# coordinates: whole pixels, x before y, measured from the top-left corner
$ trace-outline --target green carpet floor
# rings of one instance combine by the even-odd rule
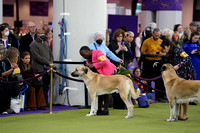
[[[134,112],[134,117],[130,119],[125,119],[126,113],[127,115],[127,110],[122,110],[110,109],[110,116],[98,116],[88,117],[84,116],[89,112],[89,109],[83,109],[54,112],[54,114],[43,113],[41,114],[17,115],[18,116],[0,117],[0,133],[200,133],[200,105],[198,104],[197,106],[191,105],[189,106],[188,115],[189,119],[186,121],[166,122],[165,119],[169,118],[169,107],[168,103],[154,103],[148,108],[139,108],[135,107]]]

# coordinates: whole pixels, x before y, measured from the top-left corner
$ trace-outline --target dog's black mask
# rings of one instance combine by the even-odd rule
[[[86,73],[87,75],[88,70],[86,67],[84,70],[85,75]]]
[[[161,70],[161,72],[166,70],[167,68],[167,67],[163,65],[161,68],[160,72]]]

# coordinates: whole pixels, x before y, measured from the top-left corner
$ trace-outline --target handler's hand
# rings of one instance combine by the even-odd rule
[[[123,60],[120,59],[119,62],[121,65],[123,62]]]
[[[179,65],[175,65],[173,68],[176,70],[180,69],[179,68]]]
[[[87,65],[90,69],[94,67],[93,64],[89,64],[91,63],[87,64]]]

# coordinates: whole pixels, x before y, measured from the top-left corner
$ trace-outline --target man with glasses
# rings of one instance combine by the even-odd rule
[[[28,25],[29,33],[24,36],[23,35],[20,41],[20,45],[19,49],[20,53],[24,53],[22,52],[26,51],[30,52],[30,45],[32,41],[36,39],[36,26],[34,22],[29,22]]]

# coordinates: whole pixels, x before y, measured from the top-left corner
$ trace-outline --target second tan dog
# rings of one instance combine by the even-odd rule
[[[182,78],[179,77],[171,64],[164,64],[161,69],[162,76],[164,83],[166,91],[167,96],[169,101],[170,109],[170,118],[165,121],[174,121],[178,120],[180,105],[180,103],[187,103],[191,101],[197,100],[197,96],[200,103],[200,81],[196,80],[186,80]]]
[[[131,100],[131,96],[135,99],[137,99],[138,98],[140,94],[140,90],[138,89],[136,94],[133,86],[133,84],[131,80],[125,76],[121,75],[113,75],[107,76],[99,74],[93,72],[87,67],[82,65],[82,66],[77,67],[75,71],[71,74],[74,77],[79,77],[77,76],[83,77],[84,81],[87,86],[88,90],[90,94],[91,100],[91,109],[90,113],[85,116],[91,116],[96,115],[96,114],[98,107],[98,95],[109,94],[116,91],[117,89],[119,92],[120,96],[126,105],[128,110],[128,115],[124,118],[129,118],[133,117],[133,107],[134,107]]]

